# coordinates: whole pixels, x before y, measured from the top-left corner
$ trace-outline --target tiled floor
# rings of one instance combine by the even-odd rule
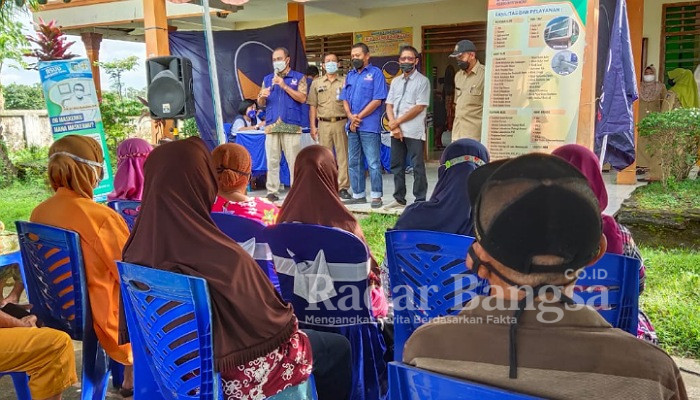
[[[645,184],[640,182],[636,185],[619,185],[615,184],[616,176],[615,172],[604,173],[605,184],[608,191],[609,203],[605,213],[611,215],[618,211],[622,203],[632,192],[637,187]],[[384,193],[383,200],[384,206],[394,201],[392,196],[394,187],[392,174],[383,174]],[[400,214],[401,210],[397,210],[387,211],[382,208],[378,209],[372,209],[369,203],[360,205],[351,205],[347,207],[352,211],[359,213],[365,213],[374,212],[390,214]],[[428,190],[428,198],[430,197],[437,181],[437,174],[438,164],[434,162],[427,165]],[[415,200],[412,193],[413,178],[411,174],[406,177],[407,193],[408,191],[407,199],[409,204]],[[251,192],[251,196],[257,196],[264,197],[267,193],[263,190]],[[281,194],[281,198],[278,204],[281,204],[287,192]],[[367,188],[369,188],[369,178],[367,178]]]

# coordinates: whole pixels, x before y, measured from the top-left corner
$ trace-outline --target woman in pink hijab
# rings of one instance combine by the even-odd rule
[[[145,140],[138,138],[130,138],[121,142],[117,149],[117,170],[114,180],[114,191],[108,195],[108,200],[126,200],[141,201],[144,181],[143,168],[146,159],[148,155],[152,150],[152,146]]]
[[[636,258],[641,261],[639,273],[639,294],[643,292],[645,285],[645,266],[641,253],[635,243],[628,228],[616,221],[612,216],[603,214],[608,204],[608,196],[603,177],[600,170],[598,157],[590,150],[582,145],[571,144],[557,148],[552,154],[564,159],[578,169],[587,178],[589,185],[598,199],[603,223],[603,232],[606,237],[608,245],[607,252]],[[638,338],[657,344],[659,340],[649,319],[640,308],[638,319]]]

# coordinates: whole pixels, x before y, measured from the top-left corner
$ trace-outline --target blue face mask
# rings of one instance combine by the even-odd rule
[[[251,120],[251,124],[255,125],[257,122],[256,110],[249,110],[246,114],[250,119]]]
[[[338,63],[336,62],[326,62],[325,65],[326,72],[329,74],[335,74],[338,70]]]

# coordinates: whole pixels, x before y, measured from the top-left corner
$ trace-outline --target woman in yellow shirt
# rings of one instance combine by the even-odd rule
[[[132,354],[130,344],[119,345],[118,336],[120,290],[118,273],[115,260],[121,260],[123,247],[130,235],[125,221],[115,212],[109,208],[93,201],[93,190],[101,180],[104,158],[99,144],[93,139],[86,136],[68,135],[56,141],[50,148],[48,170],[50,182],[55,194],[40,204],[33,210],[30,221],[53,226],[77,232],[80,236],[81,248],[84,260],[85,276],[91,307],[94,328],[100,343],[110,357],[126,367],[122,394],[128,393],[133,387]]]

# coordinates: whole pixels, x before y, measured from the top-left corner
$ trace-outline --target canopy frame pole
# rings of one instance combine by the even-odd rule
[[[203,14],[203,20],[205,27],[205,42],[207,53],[207,59],[209,70],[212,99],[215,115],[215,121],[218,145],[226,143],[226,136],[223,127],[223,119],[221,105],[221,101],[216,60],[215,56],[214,45],[210,11],[209,0],[202,0]]]

